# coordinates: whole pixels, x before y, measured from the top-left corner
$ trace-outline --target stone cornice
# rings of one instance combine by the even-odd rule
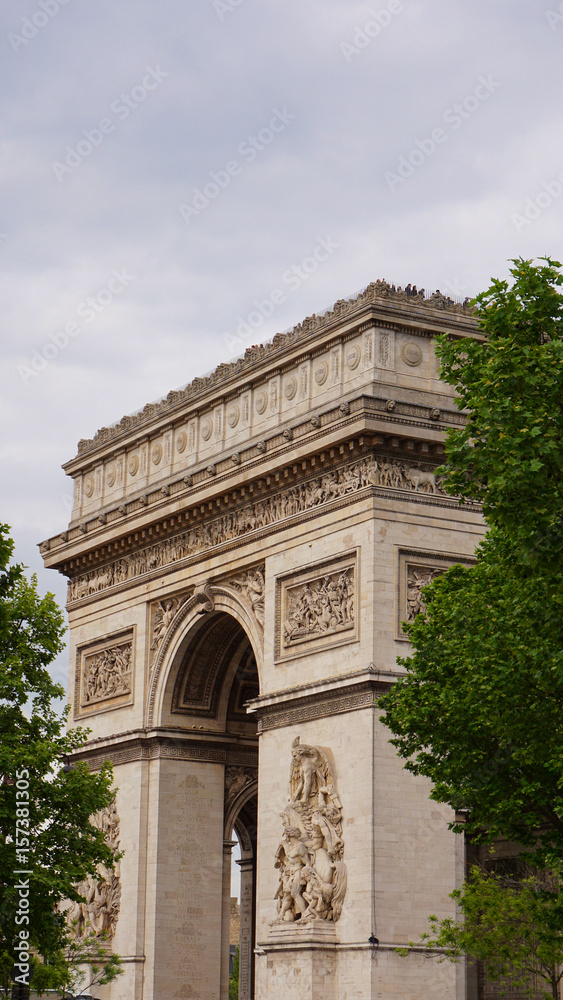
[[[91,770],[98,770],[106,760],[114,766],[140,760],[152,760],[158,758],[193,760],[204,762],[254,766],[257,762],[257,742],[251,738],[236,739],[221,733],[216,734],[210,731],[200,734],[179,730],[141,729],[125,732],[108,738],[95,738],[68,756],[71,762],[87,761]]]
[[[475,336],[478,332],[478,325],[467,302],[459,304],[437,292],[426,298],[423,290],[395,288],[383,280],[372,283],[354,298],[336,301],[331,311],[309,317],[288,332],[276,334],[270,342],[246,350],[244,357],[229,363],[220,364],[210,375],[195,379],[183,389],[171,391],[165,399],[147,405],[138,413],[125,417],[116,425],[100,429],[93,438],[79,441],[77,457],[63,466],[70,474],[82,464],[83,456],[100,454],[109,444],[125,447],[131,437],[160,423],[173,420],[189,406],[201,406],[212,396],[228,394],[240,383],[241,379],[259,381],[263,371],[276,363],[282,368],[296,348],[314,350],[319,340],[339,327],[348,327],[372,320],[388,327],[430,336],[438,332],[453,332],[461,336]]]
[[[280,475],[287,481],[289,468],[283,464],[295,460],[302,466],[304,456],[320,455],[322,447],[328,448],[360,431],[372,434],[376,429],[382,431],[376,442],[398,449],[402,441],[410,444],[412,456],[416,450],[428,456],[433,450],[439,457],[444,431],[449,427],[463,426],[464,415],[456,410],[437,410],[417,402],[402,402],[380,396],[374,397],[364,395],[314,416],[309,416],[286,434],[279,432],[240,451],[234,462],[232,455],[222,457],[211,467],[195,468],[189,477],[177,477],[115,507],[101,508],[89,519],[41,543],[41,551],[48,566],[54,567],[105,544],[106,537],[111,537],[113,552],[118,542],[123,551],[124,540],[133,532],[143,531],[152,524],[157,535],[167,529],[157,526],[181,519],[177,504],[215,504],[215,499],[229,492],[245,494],[245,488],[252,493],[252,475],[256,484]],[[266,467],[269,474],[260,479],[259,472]]]
[[[401,674],[397,672],[377,669],[374,664],[370,664],[367,668],[360,670],[261,696],[248,703],[248,711],[257,716],[259,734],[271,729],[295,725],[316,719],[368,708],[376,704],[378,696],[389,688]]]

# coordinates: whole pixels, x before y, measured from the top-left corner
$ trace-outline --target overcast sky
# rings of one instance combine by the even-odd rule
[[[43,571],[36,544],[68,523],[71,490],[60,465],[75,455],[77,441],[264,339],[380,278],[463,296],[474,294],[506,272],[511,257],[561,256],[563,153],[561,134],[563,5],[517,0],[391,0],[386,4],[307,0],[65,0],[3,0],[1,13],[2,205],[0,224],[2,267],[2,520],[12,525],[18,555],[64,603],[67,586],[56,573]],[[330,250],[315,272],[301,266],[321,241]],[[273,307],[268,297],[278,287],[285,301]],[[67,681],[64,656],[56,670]]]

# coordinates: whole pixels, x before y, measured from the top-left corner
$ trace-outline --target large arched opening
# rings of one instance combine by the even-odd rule
[[[201,746],[202,761],[207,757],[223,761],[224,773],[221,804],[217,800],[216,764],[209,763],[209,792],[214,798],[210,807],[221,819],[222,854],[218,857],[218,838],[213,838],[214,856],[205,858],[209,869],[222,884],[209,900],[204,917],[217,931],[214,947],[219,966],[218,989],[208,995],[229,1000],[229,954],[230,950],[232,849],[237,840],[240,846],[240,897],[239,1000],[254,1000],[254,972],[258,766],[258,742],[256,720],[246,712],[245,704],[259,694],[259,674],[255,649],[242,615],[234,615],[232,605],[222,610],[220,596],[212,608],[176,623],[175,635],[170,635],[168,663],[162,662],[160,691],[156,686],[154,701],[161,729],[189,732],[196,747]],[[206,771],[203,765],[201,783],[205,799]]]

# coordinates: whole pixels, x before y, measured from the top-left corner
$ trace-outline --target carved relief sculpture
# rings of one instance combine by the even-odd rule
[[[66,918],[76,936],[81,937],[93,931],[96,937],[113,937],[116,928],[120,907],[121,894],[120,867],[118,862],[112,870],[101,864],[97,876],[88,875],[86,879],[77,885],[77,890],[84,898],[84,902],[74,902],[66,912]],[[107,842],[115,854],[119,853],[120,833],[120,822],[115,801],[93,817],[91,822],[105,833]]]
[[[256,782],[258,777],[258,772],[256,767],[252,767],[240,765],[230,765],[225,768],[225,813],[229,808],[239,794],[249,783]]]
[[[417,615],[426,610],[426,606],[422,597],[422,592],[423,588],[433,581],[439,575],[445,570],[428,567],[418,566],[407,564],[407,588],[406,595],[407,599],[406,614],[406,621],[409,623],[414,621]]]
[[[264,617],[265,611],[264,607],[265,595],[265,564],[245,572],[227,581],[228,585],[235,587],[250,604],[252,612],[262,628],[264,628]]]
[[[273,924],[294,923],[306,924],[318,921],[337,921],[341,914],[346,889],[347,875],[343,857],[344,845],[342,837],[342,808],[335,786],[331,765],[324,750],[318,747],[302,745],[298,736],[292,743],[292,762],[290,772],[290,799],[282,814],[284,832],[275,856],[275,866],[279,871],[279,885],[276,895],[278,915]]]
[[[421,494],[438,494],[442,491],[433,471],[392,459],[368,457],[342,468],[328,471],[319,476],[215,518],[199,524],[165,540],[154,543],[69,581],[67,601],[72,602],[99,592],[111,586],[123,583],[151,571],[156,570],[257,529],[267,526],[304,511],[350,495],[361,489],[372,486],[411,491]]]
[[[94,653],[84,655],[84,662],[82,684],[82,706],[84,707],[123,695],[131,694],[132,658],[132,641],[115,645]]]
[[[355,619],[354,598],[354,568],[350,567],[341,572],[326,575],[319,579],[307,583],[303,586],[288,588],[287,597],[287,616],[283,626],[283,645],[287,646],[298,641],[316,635],[345,630],[353,627]]]
[[[159,601],[152,605],[151,609],[150,656],[150,664],[152,665],[168,629],[177,613],[189,598],[189,594],[169,598]]]

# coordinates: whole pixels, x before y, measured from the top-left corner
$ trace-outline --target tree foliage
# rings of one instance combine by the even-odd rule
[[[563,282],[560,263],[544,257],[545,265],[534,265],[532,261],[514,260],[513,284],[495,278],[489,288],[474,299],[484,341],[463,339],[451,342],[441,337],[438,348],[442,379],[456,387],[458,405],[470,411],[465,428],[448,433],[445,489],[461,498],[480,501],[488,524],[509,535],[521,562],[544,560],[560,565],[563,548],[563,494],[562,463],[563,412],[562,401],[563,345],[563,296],[559,290]]]
[[[70,936],[64,948],[50,958],[49,963],[34,961],[31,981],[34,992],[41,996],[48,991],[55,990],[60,992],[63,999],[67,996],[74,996],[86,986],[88,993],[93,985],[104,985],[115,980],[123,971],[121,958],[110,951],[106,933],[101,939],[92,931],[84,936]],[[89,971],[89,982],[85,985],[87,966]]]
[[[537,868],[556,866],[563,855],[563,582],[561,527],[563,523],[563,295],[557,290],[563,282],[558,263],[545,258],[545,266],[534,266],[531,261],[514,261],[512,288],[498,280],[476,300],[483,340],[438,341],[443,378],[457,389],[459,405],[470,409],[467,427],[449,432],[446,443],[446,489],[462,498],[481,501],[489,529],[471,567],[454,566],[423,590],[427,611],[405,628],[413,645],[413,655],[400,661],[407,673],[380,702],[395,744],[410,771],[433,779],[432,798],[467,812],[466,831],[482,841],[505,835],[527,846]]]
[[[475,866],[463,887],[450,895],[459,905],[463,918],[457,921],[450,918],[439,921],[435,915],[429,918],[431,931],[421,937],[428,948],[442,951],[444,959],[455,961],[464,956],[483,963],[490,981],[499,983],[499,989],[525,989],[530,996],[559,1000],[559,986],[563,973],[563,923],[561,919],[561,895],[557,879],[530,871],[521,878],[507,878]]]
[[[29,930],[29,943],[42,957],[59,959],[67,940],[64,920],[56,906],[64,899],[80,899],[75,886],[89,874],[95,874],[99,862],[111,868],[115,859],[102,831],[89,821],[91,816],[110,803],[113,796],[111,768],[108,764],[92,775],[84,762],[71,769],[63,768],[64,757],[84,743],[88,732],[78,728],[65,733],[65,716],[56,711],[52,702],[64,696],[64,689],[53,682],[47,668],[62,648],[63,618],[51,594],[39,597],[36,578],[26,579],[21,565],[9,565],[14,547],[6,525],[0,526],[0,971],[5,987],[11,978],[19,932]],[[23,910],[18,881],[29,879],[28,891],[29,909]]]

